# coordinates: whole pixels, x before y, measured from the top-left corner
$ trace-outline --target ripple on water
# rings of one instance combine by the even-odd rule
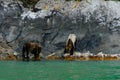
[[[0,70],[1,74],[0,76],[0,80],[39,80],[37,79],[42,80],[119,80],[120,78],[120,61],[35,61],[37,62],[32,61],[28,62],[16,61],[0,61]]]

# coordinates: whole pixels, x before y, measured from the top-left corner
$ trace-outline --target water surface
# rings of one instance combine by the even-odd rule
[[[120,61],[38,61],[36,62],[32,61],[28,62],[16,61],[0,61],[0,80],[120,80]]]

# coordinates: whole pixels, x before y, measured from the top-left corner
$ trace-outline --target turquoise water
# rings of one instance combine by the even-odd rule
[[[32,61],[28,62],[16,61],[0,61],[0,80],[120,80],[120,61],[40,61],[36,62]]]

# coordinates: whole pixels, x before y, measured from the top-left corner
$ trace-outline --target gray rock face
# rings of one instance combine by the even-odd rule
[[[119,12],[120,10],[115,7],[120,7],[120,3],[118,2],[107,1],[107,2],[100,0],[91,0],[87,2],[83,1],[79,3],[74,1],[66,2],[63,0],[58,0],[60,1],[54,0],[39,0],[41,1],[36,4],[36,8],[42,9],[40,11],[34,12],[29,11],[24,8],[23,7],[20,3],[15,2],[11,2],[7,3],[4,1],[0,2],[0,41],[2,41],[3,37],[5,40],[12,49],[20,53],[21,53],[22,45],[26,42],[32,41],[36,41],[37,42],[43,46],[42,52],[45,55],[55,52],[59,55],[63,52],[66,42],[68,35],[72,33],[76,34],[77,38],[78,38],[76,51],[82,51],[80,52],[88,51],[88,50],[94,53],[96,53],[100,51],[102,51],[106,53],[119,53],[120,49],[119,43],[120,43],[119,39],[120,35],[119,36],[120,17]],[[47,2],[49,4],[44,4]],[[110,12],[112,11],[113,13]]]
[[[3,37],[1,33],[0,34],[0,42],[4,41],[3,40]]]

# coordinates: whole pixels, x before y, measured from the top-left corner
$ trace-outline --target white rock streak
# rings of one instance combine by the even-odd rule
[[[25,12],[21,15],[22,19],[28,18],[29,19],[44,18],[46,16],[50,15],[52,13],[50,11],[44,10],[40,10],[42,11],[35,12],[29,11]]]
[[[30,19],[41,18],[43,18],[51,13],[50,10],[53,10],[55,6],[54,6],[57,2],[58,6],[58,7],[62,13],[65,13],[63,14],[70,16],[68,17],[73,17],[73,18],[78,16],[83,15],[85,16],[86,22],[89,21],[91,15],[95,15],[93,14],[96,13],[95,18],[99,20],[103,19],[105,19],[100,17],[103,17],[105,14],[107,17],[107,21],[111,21],[114,18],[120,18],[120,2],[111,1],[97,0],[93,0],[77,2],[73,1],[66,2],[63,0],[58,1],[56,0],[57,1],[52,0],[46,1],[48,0],[44,1],[45,0],[40,0],[39,4],[35,5],[39,8],[43,10],[37,12],[33,12],[29,11],[23,13],[21,16],[22,16],[22,20],[23,19],[26,17]],[[47,9],[42,8],[44,7],[47,6]],[[46,5],[45,1],[46,2],[48,3]],[[43,6],[40,6],[41,5]]]

